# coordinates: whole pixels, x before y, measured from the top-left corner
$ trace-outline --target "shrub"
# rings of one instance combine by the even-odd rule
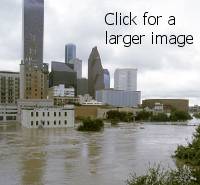
[[[111,120],[112,123],[112,121],[116,123],[117,122],[121,122],[119,121],[126,122],[130,122],[134,120],[134,117],[132,112],[119,111],[115,110],[110,110],[112,111],[108,111],[107,114],[107,119]]]
[[[193,176],[193,173],[189,167],[182,167],[175,170],[165,170],[158,166],[159,167],[149,168],[149,169],[145,175],[136,177],[138,176],[136,174],[132,175],[130,179],[127,181],[127,185],[199,185],[198,179]]]
[[[198,119],[200,119],[200,113],[194,113],[193,116]]]
[[[186,121],[192,119],[192,118],[188,112],[180,111],[172,111],[170,116],[170,120],[173,121]]]
[[[196,131],[193,135],[193,141],[186,146],[181,146],[183,145],[178,146],[177,150],[175,152],[175,156],[176,158],[184,161],[184,162],[194,166],[200,166],[200,127],[199,125],[196,129]]]
[[[139,112],[138,112],[135,119],[138,121],[150,121],[152,116],[152,112],[148,112],[144,110]]]
[[[151,121],[160,122],[165,122],[169,121],[169,116],[168,118],[167,114],[163,113],[158,113],[157,115],[153,115],[151,118]]]
[[[95,119],[88,118],[84,119],[83,119],[82,123],[78,128],[77,130],[80,131],[101,131],[103,129],[104,125],[103,120],[99,119]]]

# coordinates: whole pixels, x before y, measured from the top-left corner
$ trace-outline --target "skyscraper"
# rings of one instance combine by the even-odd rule
[[[43,42],[44,22],[44,0],[23,0],[24,5],[23,8],[23,58],[24,62],[28,61],[30,58],[31,55],[32,57],[32,63],[34,63],[40,66],[42,66],[43,60]]]
[[[76,45],[72,44],[67,44],[65,47],[65,63],[69,63],[69,61],[76,58]]]
[[[104,79],[105,89],[109,89],[110,87],[110,74],[108,70],[109,69],[104,69]]]
[[[116,69],[115,73],[114,74],[114,89],[117,90],[133,91],[137,91],[137,69]]]
[[[90,96],[95,97],[96,90],[100,90],[105,88],[104,79],[104,70],[101,63],[101,60],[97,47],[95,47],[93,48],[88,60],[88,89]]]
[[[77,79],[81,79],[82,77],[82,60],[81,60],[77,58],[73,59],[72,58],[69,62],[69,64],[66,64],[73,69],[77,74]]]
[[[47,99],[48,81],[48,64],[43,63],[43,43],[44,21],[44,0],[24,0],[23,3],[23,59],[20,65],[20,99]]]

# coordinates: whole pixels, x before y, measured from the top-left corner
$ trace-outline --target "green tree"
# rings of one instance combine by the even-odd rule
[[[77,130],[80,131],[101,131],[103,129],[104,125],[103,120],[99,119],[95,119],[87,118],[82,120],[82,124],[79,126]]]

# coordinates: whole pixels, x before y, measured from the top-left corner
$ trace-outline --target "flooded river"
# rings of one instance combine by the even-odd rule
[[[167,167],[175,168],[175,163],[171,157],[178,144],[186,144],[187,140],[191,140],[192,134],[195,130],[194,126],[159,125],[149,124],[144,124],[142,129],[140,125],[127,124],[116,127],[105,128],[103,132],[99,133],[80,133],[73,129],[52,129],[30,130],[21,128],[19,125],[6,125],[0,125],[0,185],[90,185],[124,185],[131,172],[136,172],[140,174],[144,173],[145,169],[151,164],[159,163]]]

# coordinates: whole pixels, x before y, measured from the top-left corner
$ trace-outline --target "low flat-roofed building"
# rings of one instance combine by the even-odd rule
[[[21,113],[21,123],[23,127],[28,128],[61,128],[74,127],[74,106],[72,105],[68,105],[70,106],[60,107],[39,107],[41,108],[34,107],[30,107],[22,108]]]
[[[141,92],[139,91],[128,91],[118,90],[110,89],[106,89],[104,90],[100,90],[96,91],[96,100],[105,104],[111,105],[115,107],[136,107],[140,104],[141,98]]]
[[[185,99],[145,99],[147,100],[143,100],[142,103],[143,108],[149,107],[148,108],[152,109],[154,108],[156,103],[158,103],[163,104],[163,108],[165,112],[170,112],[171,110],[175,110],[188,112],[189,108],[189,100]]]

